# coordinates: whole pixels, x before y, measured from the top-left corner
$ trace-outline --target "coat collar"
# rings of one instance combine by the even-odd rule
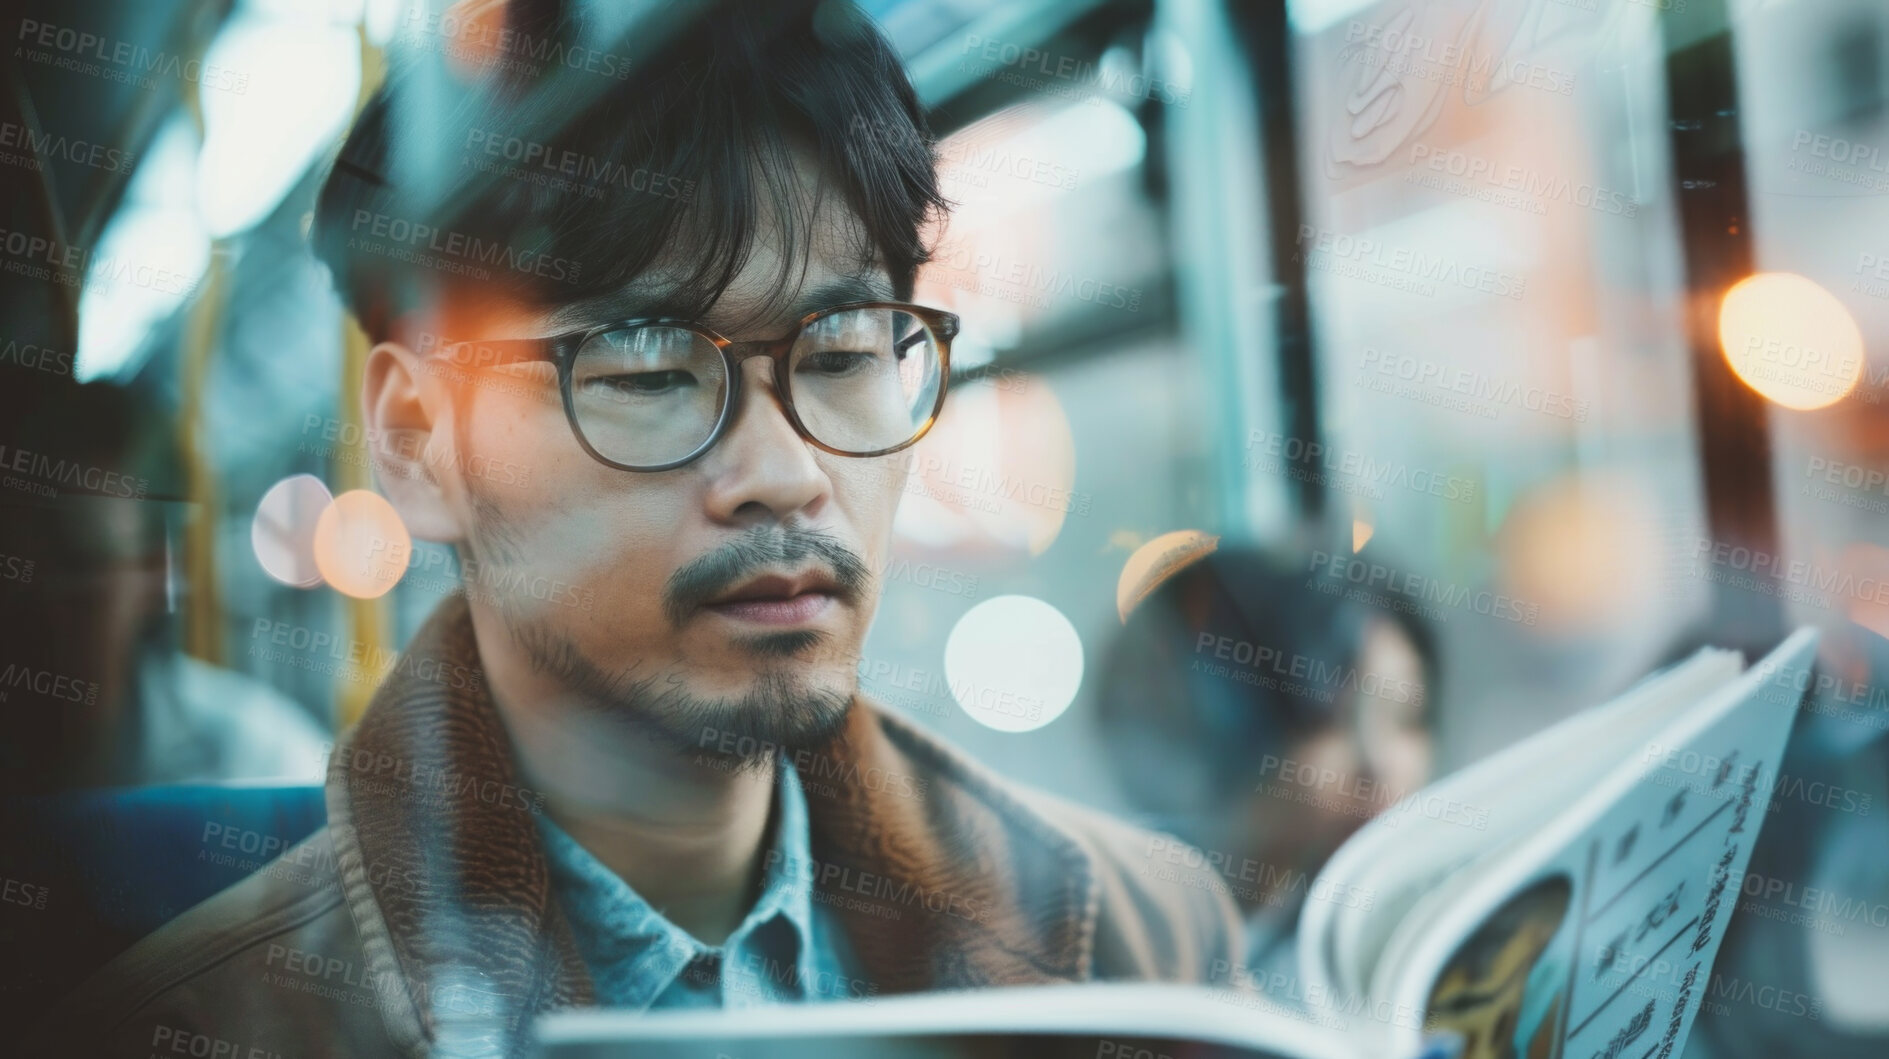
[[[390,1036],[407,1051],[502,1055],[516,1051],[533,1014],[594,1003],[592,987],[562,911],[554,900],[538,823],[539,799],[519,782],[508,739],[483,677],[466,602],[456,594],[441,604],[384,680],[364,716],[330,761],[325,792],[342,885],[373,974]],[[859,696],[840,737],[826,747],[790,755],[807,793],[814,894],[842,923],[865,976],[879,994],[1082,980],[1092,973],[1100,885],[1087,852],[985,769]]]

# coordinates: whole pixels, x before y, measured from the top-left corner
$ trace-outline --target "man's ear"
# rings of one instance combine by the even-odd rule
[[[395,508],[413,537],[444,543],[458,542],[465,535],[437,466],[444,461],[428,460],[429,451],[452,451],[450,437],[434,438],[435,430],[450,430],[451,423],[442,389],[425,385],[420,357],[401,343],[383,342],[370,349],[364,371],[362,393],[369,451],[381,490]]]

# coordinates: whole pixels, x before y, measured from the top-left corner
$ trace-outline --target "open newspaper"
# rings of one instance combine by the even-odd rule
[[[1228,986],[1083,985],[1011,989],[749,1010],[628,1015],[597,1011],[550,1016],[537,1027],[541,1053],[548,1057],[643,1055],[732,1056],[1074,1056],[1127,1059],[1193,1056],[1259,1056],[1292,1059],[1400,1059],[1404,1057],[1669,1059],[1682,1053],[1770,799],[1779,761],[1814,657],[1815,632],[1800,630],[1750,670],[1738,653],[1708,648],[1600,707],[1588,710],[1410,796],[1360,830],[1330,859],[1311,892],[1373,893],[1372,902],[1308,902],[1301,918],[1299,975],[1227,968]],[[1430,806],[1475,806],[1476,828]]]

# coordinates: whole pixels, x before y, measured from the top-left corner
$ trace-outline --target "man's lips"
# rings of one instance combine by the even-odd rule
[[[748,581],[704,605],[706,609],[726,617],[763,624],[788,625],[811,621],[826,611],[840,596],[838,587],[831,579],[818,576],[793,578],[777,575],[769,575]]]

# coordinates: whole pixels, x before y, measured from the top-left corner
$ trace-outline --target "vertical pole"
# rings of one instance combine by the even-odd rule
[[[1755,269],[1732,30],[1725,0],[1696,0],[1681,11],[1664,11],[1661,24],[1667,43],[1666,75],[1674,175],[1688,296],[1686,328],[1695,381],[1695,402],[1708,533],[1712,543],[1747,548],[1770,557],[1778,555],[1779,537],[1773,491],[1769,409],[1764,399],[1735,376],[1718,343],[1718,314],[1727,290]],[[1712,578],[1713,631],[1717,643],[1764,651],[1781,639],[1784,621],[1779,596],[1743,586],[1749,578],[1777,577],[1775,562],[1742,573],[1736,586],[1730,578]]]

